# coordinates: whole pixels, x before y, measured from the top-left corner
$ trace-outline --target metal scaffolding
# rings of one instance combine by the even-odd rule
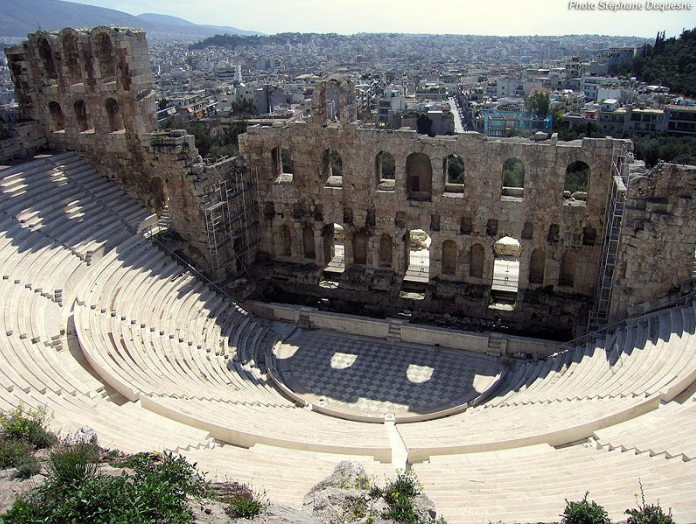
[[[258,198],[257,175],[248,173],[235,171],[232,180],[226,180],[218,176],[217,186],[210,193],[210,197],[205,210],[205,218],[210,267],[210,273],[219,279],[245,271],[249,262],[247,254],[258,242]]]
[[[598,329],[607,322],[611,309],[611,304],[615,272],[617,261],[617,256],[623,223],[628,185],[628,168],[626,164],[627,152],[625,147],[613,149],[611,170],[612,182],[607,201],[605,220],[605,231],[600,264],[600,269],[593,309],[590,313],[588,320],[588,330]]]

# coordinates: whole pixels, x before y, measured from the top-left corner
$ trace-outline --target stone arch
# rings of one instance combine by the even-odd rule
[[[572,287],[574,286],[576,263],[576,255],[574,251],[568,250],[563,255],[560,262],[559,279],[559,286],[565,286]]]
[[[445,191],[450,192],[463,192],[465,180],[465,166],[462,158],[455,154],[450,154],[443,160],[443,172],[445,187]]]
[[[483,273],[485,257],[485,252],[484,247],[480,244],[477,243],[471,246],[470,253],[470,277],[483,278]]]
[[[150,193],[148,201],[149,207],[155,211],[159,217],[167,206],[168,201],[167,197],[165,184],[161,177],[155,176],[150,179]]]
[[[505,196],[509,196],[522,197],[524,188],[525,176],[525,168],[524,163],[518,158],[512,157],[505,160],[502,169],[502,194]]]
[[[456,273],[457,259],[458,256],[456,243],[452,240],[445,240],[442,245],[442,274],[449,275],[453,275]]]
[[[574,161],[567,166],[565,174],[564,189],[572,194],[575,193],[582,193],[586,194],[589,188],[590,168],[588,164],[582,161]]]
[[[353,236],[353,260],[354,264],[364,265],[367,264],[368,244],[368,237],[367,233],[363,230],[356,232]]]
[[[281,255],[289,257],[292,256],[292,236],[290,228],[288,225],[285,224],[280,227],[280,242],[281,240],[280,251]]]
[[[382,267],[391,267],[392,263],[393,253],[393,244],[392,237],[386,233],[382,233],[380,240],[380,254],[379,265]]]
[[[312,259],[316,258],[316,251],[314,234],[314,230],[312,226],[308,224],[303,229],[303,238],[304,254],[305,258],[309,258]]]
[[[123,119],[120,111],[120,107],[117,101],[112,98],[108,98],[105,102],[105,107],[108,119],[109,129],[110,132],[117,131],[123,129]]]
[[[100,80],[104,83],[114,81],[116,76],[116,63],[114,49],[110,35],[102,32],[96,35],[95,40],[95,55],[99,65]]]
[[[393,155],[390,153],[385,151],[381,151],[376,155],[375,162],[375,176],[378,190],[389,191],[393,191],[395,183],[395,161]]]
[[[78,132],[84,132],[90,128],[87,116],[86,104],[82,99],[74,101],[73,108],[76,120],[77,128]]]
[[[416,200],[430,200],[432,192],[432,164],[428,155],[421,153],[412,153],[407,157],[406,164],[407,190],[408,198]]]
[[[47,38],[41,37],[38,42],[38,50],[46,77],[48,79],[53,80],[57,80],[57,72],[55,64],[53,51]]]
[[[49,111],[51,116],[52,130],[54,132],[64,131],[65,126],[64,115],[60,104],[54,101],[50,101],[48,105]]]
[[[529,281],[532,284],[543,284],[544,280],[546,254],[544,250],[540,248],[536,248],[532,253],[530,258]]]
[[[331,187],[342,187],[343,183],[343,164],[341,155],[335,149],[325,149],[322,155],[322,164],[321,168],[323,184]]]
[[[62,42],[63,60],[66,67],[68,80],[70,84],[82,83],[83,79],[83,74],[81,64],[79,48],[79,41],[77,35],[70,33],[65,33],[62,38]]]

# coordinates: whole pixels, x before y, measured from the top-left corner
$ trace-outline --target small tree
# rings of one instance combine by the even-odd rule
[[[548,93],[536,92],[525,99],[525,108],[531,113],[544,118],[550,113],[550,97]]]
[[[586,492],[584,498],[580,501],[568,501],[566,498],[566,506],[562,518],[562,524],[611,524],[605,509],[594,501],[587,501],[588,492]]]

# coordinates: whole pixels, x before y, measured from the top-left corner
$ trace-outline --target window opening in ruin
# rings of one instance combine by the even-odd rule
[[[525,168],[523,162],[517,158],[509,158],[504,162],[502,172],[502,197],[508,197],[523,198],[524,192],[524,188]]]
[[[87,117],[86,103],[82,100],[77,100],[74,104],[74,112],[75,114],[78,132],[82,132],[86,131],[90,128]]]
[[[120,112],[120,107],[117,101],[112,98],[108,98],[105,103],[105,106],[108,118],[109,128],[110,132],[118,131],[123,129],[123,121],[122,116]]]
[[[549,226],[549,230],[547,236],[547,241],[550,243],[555,243],[559,242],[560,233],[560,229],[558,224],[552,224]]]
[[[274,176],[274,182],[277,184],[291,184],[293,181],[293,170],[292,159],[288,148],[274,147],[271,152],[272,168]]]
[[[430,249],[432,241],[431,237],[422,229],[415,229],[408,232],[404,237],[406,270],[402,285],[402,296],[415,299],[425,299],[425,290],[430,279]]]
[[[511,310],[515,307],[519,285],[519,259],[521,252],[521,246],[519,240],[506,236],[497,241],[494,245],[494,259],[493,278],[491,286],[491,307],[501,309]]]
[[[470,250],[469,257],[469,271],[470,277],[478,278],[482,278],[483,276],[485,257],[485,252],[484,247],[480,244],[473,244]]]
[[[445,275],[456,275],[457,259],[458,256],[456,243],[452,240],[445,240],[442,245],[442,273]]]
[[[597,233],[595,228],[588,224],[583,227],[583,245],[590,246],[594,246],[596,242],[597,237]]]
[[[443,164],[443,170],[445,178],[445,192],[461,193],[464,191],[465,171],[464,163],[461,157],[453,154],[445,157]]]
[[[432,190],[432,164],[429,157],[425,154],[421,153],[412,153],[407,157],[406,164],[407,188],[408,198],[413,200],[430,201]]]
[[[150,194],[148,200],[148,206],[155,211],[158,217],[164,215],[168,214],[168,201],[164,181],[159,177],[156,176],[151,178],[150,183]]]
[[[559,286],[564,286],[573,287],[574,283],[576,263],[576,254],[572,251],[569,250],[564,253],[560,261],[559,280]]]
[[[47,39],[45,38],[41,38],[38,45],[39,53],[41,59],[43,64],[45,73],[47,78],[51,80],[56,80],[57,76],[52,49]]]
[[[546,254],[543,249],[537,247],[532,253],[530,261],[529,280],[529,284],[539,284],[543,285],[544,281],[545,265]]]
[[[83,81],[83,77],[79,53],[78,40],[76,36],[72,34],[66,34],[62,41],[63,55],[67,70],[69,82],[71,84],[81,83]]]
[[[571,200],[579,205],[584,205],[587,198],[587,194],[589,185],[590,171],[589,165],[581,161],[576,161],[568,165],[565,175],[564,192],[563,196],[565,200]]]
[[[60,105],[57,102],[53,101],[49,103],[49,111],[51,116],[52,128],[52,132],[59,132],[64,131],[64,116]]]
[[[470,235],[472,232],[473,225],[471,216],[465,216],[460,218],[460,233],[466,235]]]
[[[96,56],[98,60],[101,79],[102,83],[110,82],[115,80],[115,62],[114,51],[110,36],[106,34],[102,33],[97,36],[96,49]]]
[[[382,150],[376,157],[375,165],[375,169],[377,185],[377,189],[383,191],[393,191],[395,186],[395,161],[393,155]]]
[[[333,187],[342,188],[343,184],[343,167],[341,155],[335,150],[331,149],[324,150],[322,157],[322,177],[324,181],[324,185],[328,187]]]
[[[345,270],[345,232],[343,227],[336,223],[325,225],[322,231],[322,239],[324,255],[324,259],[326,263],[319,286],[333,288],[338,287],[340,279]]]

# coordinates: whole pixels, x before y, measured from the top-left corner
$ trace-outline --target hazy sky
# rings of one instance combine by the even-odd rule
[[[668,36],[678,36],[684,28],[690,29],[696,26],[696,0],[686,0],[692,5],[691,9],[667,11],[654,8],[670,3],[665,0],[596,0],[581,2],[563,0],[207,0],[71,0],[80,3],[117,9],[135,15],[147,12],[177,16],[198,24],[225,25],[272,34],[282,32],[333,32],[345,34],[369,32],[445,33],[491,35],[535,35],[598,34],[653,37],[659,30],[665,30]],[[590,4],[590,9],[580,10],[572,4]],[[610,4],[622,4],[618,9],[607,9]],[[627,9],[626,4],[632,5],[634,9]]]

